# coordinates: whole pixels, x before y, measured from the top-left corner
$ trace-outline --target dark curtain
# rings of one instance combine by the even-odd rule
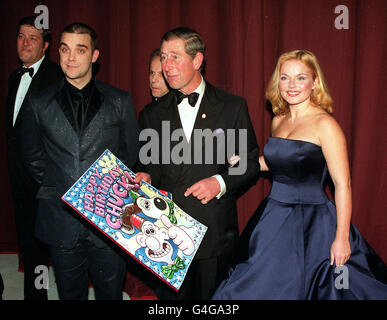
[[[77,21],[89,24],[95,28],[99,37],[100,63],[98,78],[131,93],[138,113],[150,100],[148,85],[148,59],[152,50],[159,46],[161,36],[169,29],[179,26],[189,26],[202,34],[207,46],[207,62],[205,78],[214,85],[246,98],[259,144],[263,147],[270,133],[271,113],[265,101],[264,90],[280,53],[294,49],[307,49],[315,53],[319,59],[334,100],[334,116],[343,129],[347,139],[352,178],[353,198],[353,221],[373,248],[387,261],[387,208],[386,195],[387,143],[385,135],[387,82],[386,61],[387,5],[385,0],[181,0],[120,0],[12,1],[1,1],[2,25],[0,33],[2,48],[0,55],[0,101],[5,101],[7,90],[7,77],[18,65],[16,53],[16,23],[23,16],[33,14],[35,7],[41,2],[49,7],[49,21],[53,34],[53,40],[50,57],[58,62],[58,44],[60,32],[66,24]],[[2,189],[0,196],[0,251],[16,250],[17,246],[5,155],[4,130],[4,106],[1,110],[1,130],[0,157]],[[238,200],[240,231],[244,228],[254,210],[270,189],[270,179],[260,179],[257,184]],[[335,13],[335,8],[343,4],[348,10],[348,29],[336,29],[335,21],[342,12]]]

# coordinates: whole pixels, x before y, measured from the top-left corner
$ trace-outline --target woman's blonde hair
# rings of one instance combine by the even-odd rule
[[[317,59],[315,55],[311,52],[306,50],[294,50],[280,55],[275,69],[268,84],[266,91],[266,98],[271,102],[273,111],[275,115],[282,115],[289,112],[289,105],[282,97],[278,88],[281,67],[283,63],[289,60],[293,60],[293,59],[302,61],[312,72],[313,80],[318,79],[315,87],[312,91],[310,98],[311,103],[315,106],[323,109],[331,114],[333,111],[332,105],[333,101],[331,97],[323,74]]]

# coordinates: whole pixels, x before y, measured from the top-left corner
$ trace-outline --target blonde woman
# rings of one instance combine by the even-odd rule
[[[305,50],[295,50],[281,55],[266,90],[266,97],[271,103],[275,116],[272,122],[272,134],[264,149],[264,155],[259,158],[261,170],[265,171],[270,170],[273,178],[272,191],[257,210],[247,228],[249,232],[246,247],[247,253],[230,271],[229,278],[224,280],[214,295],[215,299],[387,299],[387,268],[383,262],[367,244],[357,229],[350,223],[352,206],[350,174],[345,137],[340,127],[331,115],[332,111],[332,100],[319,64],[313,53]],[[334,203],[329,200],[324,191],[323,184],[328,171],[335,186]]]

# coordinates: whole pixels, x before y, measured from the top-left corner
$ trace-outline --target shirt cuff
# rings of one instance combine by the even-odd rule
[[[213,176],[212,177],[216,178],[220,185],[221,189],[219,193],[217,194],[216,198],[219,199],[226,193],[226,185],[224,181],[224,180],[221,175],[217,174]]]

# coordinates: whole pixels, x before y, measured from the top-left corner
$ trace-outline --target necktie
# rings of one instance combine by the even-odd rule
[[[82,94],[82,96],[78,102],[78,110],[77,119],[80,133],[84,132],[83,131],[84,117],[85,112],[84,108],[85,104],[85,100],[83,96]]]
[[[19,73],[22,77],[24,74],[25,73],[29,73],[29,74],[31,78],[33,77],[34,69],[35,68],[27,68],[23,67],[19,69]]]
[[[76,117],[76,122],[78,130],[78,134],[81,135],[83,130],[84,116],[85,110],[85,99],[84,94],[82,90],[78,90],[74,88],[73,87],[72,92],[71,100],[70,102],[72,106],[74,114],[75,119]]]
[[[184,98],[188,98],[188,101],[191,106],[194,107],[199,97],[199,93],[194,92],[188,95],[185,94],[177,90],[176,89],[176,93],[177,103],[179,105],[181,103]]]

